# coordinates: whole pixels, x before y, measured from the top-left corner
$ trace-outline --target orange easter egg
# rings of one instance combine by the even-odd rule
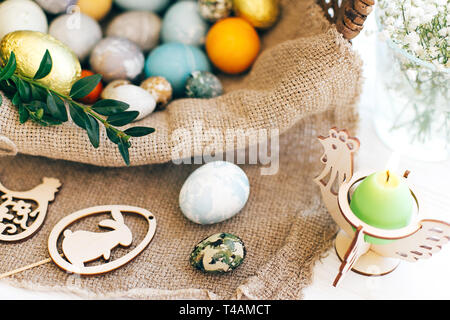
[[[238,74],[248,69],[253,63],[259,54],[260,48],[260,40],[256,31],[252,25],[242,18],[233,17],[221,20],[214,25],[207,34],[206,43],[206,51],[211,61],[217,68],[226,73],[231,74]]]
[[[87,15],[98,21],[102,19],[108,14],[111,9],[112,5],[112,0],[78,0],[77,4],[80,9],[82,13]]]
[[[102,90],[103,92],[103,87],[102,82],[98,82],[100,83],[86,96],[78,100],[83,103],[88,104],[93,104],[97,101],[99,100]],[[82,78],[94,75],[94,73],[88,70],[82,70],[81,77]]]

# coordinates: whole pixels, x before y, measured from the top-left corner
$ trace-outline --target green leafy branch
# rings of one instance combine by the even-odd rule
[[[50,126],[59,125],[71,118],[76,125],[85,130],[93,147],[98,148],[100,144],[100,124],[104,126],[108,139],[118,146],[119,151],[126,164],[130,165],[129,149],[131,145],[129,140],[133,137],[141,137],[153,133],[155,129],[148,127],[132,127],[123,131],[117,128],[129,124],[139,116],[139,111],[127,111],[129,105],[123,102],[109,99],[101,100],[90,107],[75,101],[83,98],[93,91],[101,80],[101,75],[95,75],[83,78],[74,83],[68,96],[57,92],[39,82],[52,71],[52,59],[48,49],[42,59],[38,70],[32,79],[15,72],[17,67],[15,55],[12,51],[10,57],[4,68],[0,68],[0,88],[18,109],[20,124],[31,120],[43,126]],[[66,105],[68,106],[69,114],[68,114]]]

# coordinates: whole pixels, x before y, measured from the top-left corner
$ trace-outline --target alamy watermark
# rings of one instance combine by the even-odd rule
[[[180,128],[173,131],[171,135],[172,153],[172,162],[177,165],[184,164],[201,164],[216,161],[226,161],[238,164],[259,164],[265,167],[261,167],[261,175],[275,175],[279,169],[279,129],[228,129],[224,130],[216,128],[205,128],[203,121],[194,121],[190,128]]]

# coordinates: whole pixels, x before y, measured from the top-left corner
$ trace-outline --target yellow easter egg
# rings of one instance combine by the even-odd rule
[[[81,12],[89,16],[98,21],[102,19],[108,14],[111,9],[112,5],[112,0],[78,0],[77,4],[80,9]]]
[[[81,76],[81,68],[79,60],[73,52],[66,46],[51,36],[37,31],[17,31],[7,34],[0,43],[0,60],[4,66],[10,57],[11,52],[15,52],[17,67],[16,72],[24,77],[33,78],[39,68],[42,59],[47,49],[48,49],[52,59],[53,64],[51,72],[45,77],[37,81],[57,92],[61,94],[68,95],[73,85]]]
[[[236,15],[245,19],[250,22],[253,26],[257,28],[264,29],[268,28],[272,26],[277,22],[280,12],[280,7],[279,0],[234,0],[233,7]]]

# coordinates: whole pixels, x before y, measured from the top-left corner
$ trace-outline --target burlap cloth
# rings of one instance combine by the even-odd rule
[[[326,21],[320,8],[311,0],[282,1],[283,13],[279,24],[263,36],[263,51],[250,73],[240,77],[222,77],[227,94],[214,100],[176,100],[165,111],[156,113],[141,123],[157,128],[156,133],[136,141],[131,150],[132,165],[143,165],[129,168],[106,168],[123,165],[119,154],[105,140],[98,151],[90,147],[85,133],[71,124],[50,128],[43,128],[32,124],[18,125],[18,117],[14,107],[5,98],[0,112],[0,133],[8,138],[0,141],[0,149],[13,152],[16,147],[20,153],[36,156],[19,155],[0,159],[0,181],[10,189],[28,190],[40,183],[43,176],[54,177],[62,181],[63,187],[49,210],[45,225],[34,237],[22,243],[0,243],[0,274],[48,258],[47,239],[53,226],[63,217],[79,209],[106,204],[126,204],[146,208],[155,214],[158,224],[157,233],[147,249],[129,264],[106,275],[90,277],[79,277],[65,273],[52,263],[15,275],[8,280],[14,285],[37,289],[71,291],[86,297],[187,298],[203,299],[214,298],[295,299],[302,297],[302,288],[309,284],[314,263],[329,247],[337,228],[321,203],[318,187],[311,182],[321,166],[318,160],[322,151],[315,138],[318,134],[326,134],[331,126],[354,130],[357,120],[355,108],[360,92],[361,61],[341,35]],[[279,172],[275,175],[263,176],[258,165],[242,165],[250,180],[250,198],[245,208],[231,220],[211,226],[199,226],[185,219],[178,207],[178,195],[184,181],[197,166],[171,164],[174,130],[181,128],[190,128],[195,121],[203,121],[203,128],[230,128],[277,128],[283,133],[280,138]],[[222,231],[240,235],[247,248],[247,256],[243,265],[233,272],[223,275],[208,275],[195,270],[189,264],[188,257],[195,244],[207,236]],[[143,237],[145,224],[136,217],[126,215],[125,221],[133,231],[135,245]],[[87,219],[79,223],[81,227],[96,226]],[[186,145],[186,152],[198,146]],[[53,160],[47,158],[70,160],[77,162]],[[120,256],[121,249],[113,253]]]

